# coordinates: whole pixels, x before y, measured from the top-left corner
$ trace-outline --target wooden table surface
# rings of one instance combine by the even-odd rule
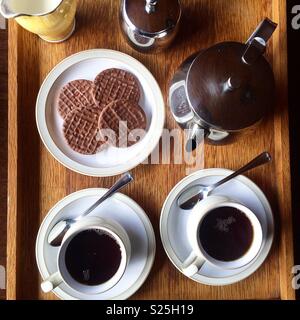
[[[9,298],[46,298],[53,299],[54,295],[43,295],[39,290],[39,281],[37,274],[28,279],[27,271],[35,264],[33,248],[37,230],[44,216],[51,207],[66,194],[87,187],[99,186],[108,187],[114,179],[99,179],[84,177],[65,169],[54,160],[41,144],[34,125],[34,103],[40,84],[49,71],[62,59],[73,53],[86,49],[103,47],[123,51],[135,57],[147,66],[157,79],[166,98],[168,83],[180,63],[193,52],[219,41],[228,40],[245,41],[261,19],[267,16],[277,18],[276,12],[284,9],[282,0],[249,1],[211,1],[188,0],[182,1],[184,6],[183,28],[169,52],[154,56],[150,56],[139,54],[126,45],[117,28],[107,24],[107,21],[117,21],[117,1],[103,0],[100,7],[91,0],[80,2],[77,18],[77,31],[73,38],[64,44],[56,45],[47,44],[12,23],[10,33],[12,41],[10,52],[19,55],[28,62],[13,66],[15,56],[11,57],[10,67],[18,76],[18,87],[12,82],[10,119],[17,121],[18,136],[23,140],[13,151],[17,151],[19,159],[12,159],[16,154],[11,155],[11,164],[17,165],[10,168],[11,194],[17,196],[13,205],[17,212],[11,211],[9,229],[10,240],[9,271],[10,281],[8,291]],[[159,237],[159,223],[160,209],[168,193],[178,181],[185,176],[185,166],[140,166],[132,171],[138,178],[135,184],[129,187],[126,193],[139,202],[148,214],[156,231],[158,249],[155,264],[149,278],[133,298],[140,299],[150,298],[205,299],[268,299],[293,298],[294,294],[289,286],[290,273],[288,269],[292,262],[292,255],[286,244],[293,246],[289,237],[290,219],[290,194],[285,195],[281,192],[288,182],[289,166],[284,164],[284,160],[288,159],[288,149],[282,149],[279,139],[287,135],[280,119],[286,124],[287,105],[284,97],[286,80],[282,64],[287,63],[283,56],[278,60],[273,59],[273,50],[284,49],[285,42],[278,32],[268,49],[268,59],[272,63],[281,87],[279,103],[276,109],[276,117],[270,117],[254,132],[242,138],[237,144],[220,147],[207,146],[205,151],[206,167],[224,167],[236,169],[262,151],[268,149],[275,157],[275,161],[269,166],[258,169],[248,174],[263,190],[272,203],[277,222],[285,222],[281,225],[284,238],[277,238],[271,253],[266,262],[258,271],[247,280],[231,286],[219,288],[201,286],[187,279],[174,268],[164,253]],[[14,114],[17,99],[24,102],[27,112]],[[177,127],[168,111],[166,126],[171,129]],[[279,184],[273,172],[275,171],[282,179]],[[144,182],[151,179],[152,189]],[[32,148],[30,154],[25,152],[28,145]],[[14,190],[13,181],[18,182],[18,188]],[[88,25],[90,31],[87,37],[86,30]],[[18,172],[13,172],[13,168],[18,168]],[[19,254],[14,256],[13,249]],[[109,32],[101,32],[107,28]]]

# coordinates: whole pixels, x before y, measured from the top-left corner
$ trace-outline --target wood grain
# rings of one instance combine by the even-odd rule
[[[34,249],[35,239],[40,223],[51,207],[59,200],[71,192],[90,187],[108,187],[115,179],[85,177],[66,169],[50,156],[42,144],[38,136],[35,123],[35,100],[42,81],[52,68],[65,57],[82,50],[97,48],[105,48],[117,50],[127,53],[136,58],[148,67],[159,83],[166,99],[169,81],[181,62],[194,52],[220,41],[228,40],[245,41],[261,20],[267,16],[279,22],[279,28],[268,49],[267,55],[275,71],[278,87],[278,103],[274,113],[267,117],[263,123],[254,131],[242,137],[234,144],[220,147],[205,146],[205,168],[218,167],[236,169],[266,149],[274,155],[273,163],[249,173],[249,177],[261,187],[271,202],[278,227],[276,240],[268,259],[256,273],[244,281],[234,285],[219,288],[200,285],[187,279],[174,268],[164,252],[159,237],[159,223],[160,211],[165,198],[177,182],[186,176],[186,165],[141,165],[132,171],[137,179],[125,192],[135,200],[144,208],[152,222],[156,233],[157,245],[157,254],[153,269],[145,284],[132,298],[137,299],[294,299],[294,293],[291,286],[290,273],[293,261],[292,224],[290,202],[290,181],[287,103],[286,87],[287,83],[286,68],[286,29],[285,0],[239,1],[183,0],[183,26],[174,44],[167,52],[156,55],[144,55],[134,51],[125,42],[118,27],[118,1],[102,0],[101,5],[92,0],[79,1],[76,34],[68,41],[61,44],[50,44],[25,31],[12,22],[9,26],[9,83],[10,87],[9,104],[9,202],[7,259],[8,269],[7,299],[55,299],[53,294],[43,295],[39,288],[39,277],[35,262]],[[166,127],[170,129],[177,127],[167,108]],[[151,185],[147,183],[151,178]]]

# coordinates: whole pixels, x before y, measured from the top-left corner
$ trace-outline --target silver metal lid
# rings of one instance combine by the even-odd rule
[[[137,30],[145,34],[152,35],[156,35],[167,32],[175,28],[180,19],[181,13],[181,8],[179,0],[124,0],[124,5],[123,9],[125,18],[132,28]]]

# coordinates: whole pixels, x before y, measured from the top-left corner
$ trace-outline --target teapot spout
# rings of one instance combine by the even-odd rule
[[[206,130],[196,123],[190,123],[188,127],[188,134],[186,144],[186,152],[190,153],[191,152],[195,150],[200,144],[208,133]]]

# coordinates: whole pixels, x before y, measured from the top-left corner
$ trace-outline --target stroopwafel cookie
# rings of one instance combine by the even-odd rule
[[[66,117],[64,121],[63,130],[64,135],[67,142],[70,147],[75,151],[85,155],[91,155],[97,153],[100,149],[104,143],[99,135],[98,130],[99,113],[94,108],[88,107],[84,107],[78,109],[72,110]]]
[[[102,72],[95,78],[93,90],[94,90],[94,97],[96,102],[101,109],[105,108],[110,102],[122,99],[129,100],[133,101],[138,103],[140,98],[140,92],[139,83],[136,77],[129,72],[119,69],[112,68],[114,69],[107,69]]]
[[[146,128],[147,122],[146,116],[144,110],[135,102],[128,100],[121,100],[113,101],[104,108],[100,115],[98,127],[99,127],[99,132],[102,140],[107,140],[109,144],[113,144],[117,147],[123,148],[134,145],[138,141],[134,141],[133,130],[140,129],[142,136],[139,136],[141,139]],[[113,137],[110,135],[113,134]]]
[[[64,120],[66,117],[72,110],[82,108],[89,107],[94,105],[96,107],[94,99],[93,92],[94,83],[91,81],[81,79],[79,80],[75,80],[70,82],[63,87],[61,91],[59,96],[58,107],[58,111]]]

